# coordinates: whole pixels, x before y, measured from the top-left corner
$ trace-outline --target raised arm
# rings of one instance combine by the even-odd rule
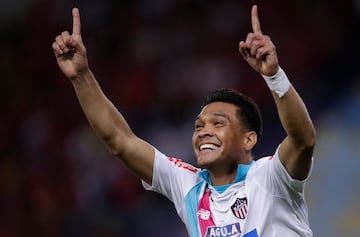
[[[246,40],[239,43],[239,51],[243,57],[253,69],[262,74],[271,91],[276,104],[279,116],[282,124],[287,134],[287,136],[280,145],[279,152],[279,158],[289,173],[293,178],[301,180],[307,177],[311,165],[311,161],[315,144],[315,130],[307,110],[302,100],[294,88],[288,80],[286,75],[279,65],[276,50],[269,36],[262,34],[258,15],[257,6],[253,6],[251,12],[251,19],[253,32],[248,34]]]
[[[154,159],[154,150],[152,146],[139,138],[132,132],[124,118],[103,93],[88,65],[86,49],[82,41],[80,15],[78,8],[72,9],[73,20],[73,29],[72,34],[66,31],[57,36],[52,45],[53,50],[59,67],[64,74],[72,83],[81,106],[90,124],[98,136],[104,141],[111,153],[117,156],[133,171],[142,179],[151,185]]]

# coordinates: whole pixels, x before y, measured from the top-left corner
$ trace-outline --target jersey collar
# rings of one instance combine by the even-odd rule
[[[256,162],[252,160],[251,163],[247,164],[239,164],[238,167],[236,176],[232,184],[235,183],[245,180],[247,174],[250,167]],[[209,172],[205,169],[199,172],[199,176],[203,178],[207,184],[212,185],[212,181],[211,183]],[[220,193],[224,192],[231,184],[226,184],[228,185],[216,186],[212,186]]]

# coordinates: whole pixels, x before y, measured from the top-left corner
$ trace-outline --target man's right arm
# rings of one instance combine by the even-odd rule
[[[77,8],[73,8],[73,31],[71,36],[69,32],[65,31],[58,35],[52,45],[53,50],[59,67],[64,74],[72,83],[81,106],[90,124],[98,136],[104,141],[111,153],[117,156],[123,161],[125,165],[142,179],[150,185],[152,181],[153,168],[155,152],[152,146],[139,138],[132,132],[124,118],[115,107],[103,93],[88,65],[86,53],[86,49],[82,41],[81,32],[80,14]]]
[[[125,119],[106,96],[105,96],[91,71],[90,70],[71,80],[80,104],[85,114],[87,119],[95,132],[105,143],[112,154],[120,158],[126,166],[136,173],[139,177],[151,185],[152,174],[155,152],[152,146],[139,138],[132,132]]]

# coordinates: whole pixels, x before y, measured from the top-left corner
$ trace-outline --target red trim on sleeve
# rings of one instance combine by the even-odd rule
[[[184,162],[180,159],[179,159],[172,157],[168,157],[168,160],[178,167],[183,168],[192,172],[196,173],[198,170],[197,168],[189,164]]]

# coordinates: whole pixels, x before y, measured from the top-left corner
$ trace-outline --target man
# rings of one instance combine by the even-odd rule
[[[293,237],[298,236],[312,236],[307,219],[307,210],[304,200],[304,183],[309,174],[315,142],[315,131],[305,106],[279,65],[276,50],[269,36],[262,34],[258,17],[257,6],[253,6],[251,12],[252,32],[248,34],[246,40],[239,43],[239,52],[253,69],[261,74],[271,91],[276,104],[281,122],[287,134],[272,156],[253,161],[252,151],[261,135],[261,117],[256,105],[250,98],[232,90],[224,89],[216,91],[209,95],[196,119],[192,141],[198,164],[204,169],[198,169],[177,159],[166,156],[149,144],[136,136],[131,130],[123,117],[103,93],[89,67],[80,29],[80,15],[78,9],[73,8],[73,34],[66,31],[57,36],[52,46],[60,69],[71,81],[83,110],[89,122],[98,136],[104,141],[111,153],[120,158],[124,164],[142,179],[146,188],[160,193],[173,202],[178,214],[186,226],[190,236],[242,236],[246,237],[267,236]]]

